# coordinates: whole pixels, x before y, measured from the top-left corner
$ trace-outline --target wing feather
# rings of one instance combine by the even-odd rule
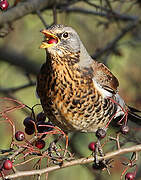
[[[98,63],[97,61],[93,61],[95,62],[92,65],[93,73],[93,77],[96,82],[103,88],[108,91],[115,94],[117,93],[117,89],[119,85],[118,79],[114,76],[111,72],[103,63]]]

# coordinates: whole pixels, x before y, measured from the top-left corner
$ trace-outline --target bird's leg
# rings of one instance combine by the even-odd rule
[[[57,141],[63,138],[64,136],[66,140],[65,146],[65,149],[63,157],[65,157],[67,152],[68,152],[67,148],[68,150],[68,133],[61,130],[61,129],[55,128],[61,132],[61,135],[60,135],[58,140],[56,141],[59,142]]]
[[[57,156],[61,157],[61,155],[57,150],[57,146],[56,145],[58,141],[62,138],[62,134],[61,136],[57,136],[59,137],[57,138],[52,142],[50,144],[48,150],[50,157],[53,157],[53,150],[55,152]]]
[[[49,149],[48,147],[47,152],[53,163],[58,165],[62,164],[63,160],[62,161],[62,156],[61,155],[57,149],[56,143],[54,140],[51,144],[50,142]],[[54,151],[56,155],[53,154]]]
[[[94,159],[95,157],[93,167],[95,169],[104,170],[106,168],[107,171],[110,176],[109,166],[110,167],[112,166],[110,165],[113,160],[109,159],[110,160],[106,160],[104,159],[99,161],[98,158],[98,152],[100,156],[103,157],[104,157],[104,155],[102,147],[99,138],[96,144],[96,149],[94,155]]]
[[[102,129],[98,129],[96,132],[96,136],[98,140],[97,139],[95,154],[94,153],[95,158],[95,162],[98,166],[99,162],[98,157],[97,156],[99,152],[99,155],[103,157],[104,155],[100,141],[100,140],[106,136],[106,130]]]
[[[96,148],[94,154],[94,159],[95,157],[94,162],[94,163],[98,165],[99,163],[98,157],[99,149],[99,145],[101,145],[99,139],[96,144]]]
[[[96,144],[96,148],[94,154],[95,159],[94,162],[95,164],[99,165],[98,154],[102,157],[104,156],[103,150],[101,144],[100,139],[98,139]],[[105,162],[105,160],[101,160],[104,162]]]
[[[96,169],[100,169],[102,170],[106,168],[109,174],[110,174],[110,171],[108,169],[109,166],[107,165],[109,164],[111,160],[105,161],[107,160],[102,159],[104,160],[99,161],[98,158],[98,154],[102,157],[104,157],[103,148],[102,150],[101,142],[100,142],[102,138],[104,138],[106,135],[106,129],[101,129],[103,128],[99,129],[96,131],[96,136],[98,139],[96,144],[96,148],[94,154],[94,161],[93,168]]]
[[[52,152],[53,152],[54,150],[57,156],[62,158],[66,156],[68,145],[68,135],[65,134],[61,134],[62,135],[59,135],[57,139],[56,139],[52,142],[50,144],[48,150],[49,148],[49,153],[52,158],[53,156]],[[60,154],[61,153],[57,151],[57,146],[56,145],[58,141],[64,137],[64,135],[65,135],[66,140],[65,149],[63,156]]]

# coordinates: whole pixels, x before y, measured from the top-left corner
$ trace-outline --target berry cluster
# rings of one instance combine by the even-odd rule
[[[35,131],[35,127],[36,127],[38,132],[41,133],[43,133],[48,132],[53,130],[53,125],[51,122],[45,122],[46,118],[45,114],[42,112],[41,112],[37,115],[36,119],[34,119],[30,117],[26,117],[23,122],[23,123],[25,127],[25,131],[27,135],[32,135]],[[52,126],[52,127],[48,127],[51,126]]]
[[[92,166],[93,169],[96,170],[104,170],[102,169],[107,168],[105,163],[102,161],[100,161],[97,163],[94,162]],[[105,130],[100,128],[100,130],[99,128],[96,132],[96,136],[99,140],[103,139],[106,135],[106,131]],[[127,172],[125,175],[125,180],[135,180],[136,172]],[[122,125],[120,130],[122,134],[126,134],[125,135],[129,132],[129,127],[126,125]],[[96,152],[96,142],[93,142],[89,143],[88,147],[90,151],[91,150],[92,152]],[[110,163],[109,159],[107,162],[109,161]]]
[[[23,123],[25,127],[25,132],[27,135],[31,135],[35,132],[35,128],[37,129],[38,133],[43,133],[47,132],[52,131],[54,126],[53,125],[51,122],[45,122],[46,118],[45,114],[42,112],[40,112],[35,119],[30,117],[26,117],[23,122]],[[45,137],[45,135],[43,136],[39,139],[35,141],[35,147],[39,149],[43,149],[44,148],[46,144],[44,140],[41,138]],[[17,131],[15,134],[15,139],[18,141],[23,141],[25,139],[25,135],[24,132],[20,131]],[[6,163],[7,166],[3,166],[6,167],[7,167],[7,168],[3,168],[5,169],[9,169],[8,168],[8,166],[10,162],[10,160],[7,160]]]
[[[23,122],[23,123],[25,127],[25,132],[27,135],[31,135],[35,132],[35,128],[37,129],[38,133],[43,133],[48,132],[53,130],[53,124],[50,122],[45,122],[46,118],[45,114],[42,112],[41,112],[37,115],[36,119],[34,119],[30,117],[26,117]],[[15,139],[18,141],[23,141],[25,139],[25,135],[24,132],[20,131],[17,131],[15,134]],[[45,146],[45,141],[42,139],[40,139],[35,142],[35,146],[39,149],[43,149]]]
[[[6,0],[0,0],[0,6],[1,10],[7,10],[7,9],[9,5],[8,1]]]

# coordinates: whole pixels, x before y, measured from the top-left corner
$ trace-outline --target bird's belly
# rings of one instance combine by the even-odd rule
[[[115,106],[107,100],[102,97],[93,87],[74,86],[73,88],[67,87],[63,88],[63,86],[57,86],[53,92],[51,89],[49,89],[46,98],[46,102],[43,98],[42,103],[43,107],[48,117],[54,124],[58,126],[63,130],[67,132],[70,131],[93,132],[97,130],[98,128],[103,127],[105,126],[114,112]]]

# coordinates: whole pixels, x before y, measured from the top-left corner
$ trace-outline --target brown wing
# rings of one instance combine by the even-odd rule
[[[95,81],[101,85],[104,89],[113,93],[116,93],[117,89],[119,85],[118,79],[114,76],[106,66],[102,63],[101,63],[94,61],[93,65],[92,63],[93,74]]]

